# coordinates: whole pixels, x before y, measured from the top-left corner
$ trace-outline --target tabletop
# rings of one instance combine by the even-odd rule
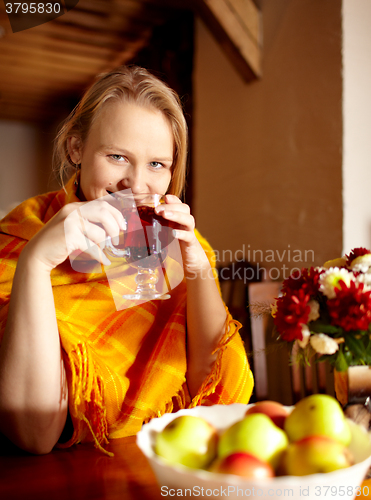
[[[113,457],[107,456],[90,444],[80,444],[67,449],[56,449],[47,455],[35,456],[22,452],[12,445],[1,436],[0,441],[0,500],[144,500],[158,500],[163,497],[154,475],[146,458],[136,444],[136,435],[124,438],[113,440],[104,448],[114,453]],[[361,494],[356,500],[371,499],[371,480],[369,479],[362,484],[367,487],[361,489]]]
[[[47,455],[34,456],[20,451],[2,438],[3,443],[0,447],[0,499],[9,500],[129,500],[158,500],[162,497],[154,475],[148,463],[146,458],[136,444],[136,436],[131,436],[126,438],[112,440],[105,448],[114,453],[114,457],[110,457],[95,448],[93,444],[80,444],[67,449],[55,449]]]

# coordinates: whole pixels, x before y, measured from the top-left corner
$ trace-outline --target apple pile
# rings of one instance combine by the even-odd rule
[[[193,468],[199,468],[219,473],[234,474],[247,478],[262,479],[283,475],[291,475],[302,476],[317,473],[325,473],[352,466],[354,461],[348,446],[351,440],[351,431],[342,409],[337,400],[330,396],[321,394],[316,394],[307,397],[298,402],[291,412],[281,404],[273,401],[263,401],[249,407],[243,418],[219,433],[216,428],[203,418],[190,415],[178,416],[156,435],[154,451],[172,464],[177,463]]]

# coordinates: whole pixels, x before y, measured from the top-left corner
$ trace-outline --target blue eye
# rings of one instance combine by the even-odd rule
[[[112,159],[116,161],[120,161],[120,159],[123,159],[123,156],[118,154],[111,154],[113,155],[109,155]]]

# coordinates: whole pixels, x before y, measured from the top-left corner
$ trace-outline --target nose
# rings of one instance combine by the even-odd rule
[[[147,192],[145,173],[140,166],[135,166],[131,165],[125,172],[125,176],[121,182],[124,188],[130,188],[134,194],[137,194]]]

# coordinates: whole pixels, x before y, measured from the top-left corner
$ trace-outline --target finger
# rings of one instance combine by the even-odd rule
[[[103,227],[107,234],[114,238],[126,227],[126,223],[121,213],[116,209],[107,203],[100,202],[98,203],[90,202],[88,203],[83,203],[73,204],[73,210],[66,216],[64,223],[68,234],[72,231],[74,227],[78,228],[82,231],[86,230],[87,220]],[[105,239],[104,235],[101,239]]]
[[[173,232],[173,236],[178,240],[183,241],[187,243],[190,243],[194,241],[195,237],[194,233],[190,231],[178,229],[174,229]]]
[[[190,212],[190,207],[186,204],[181,201],[177,196],[173,195],[166,195],[165,198],[165,204],[161,204],[157,206],[155,210],[167,209],[170,205],[174,205],[181,209],[185,211]]]
[[[82,241],[81,236],[82,235],[86,238],[88,238],[96,244],[104,248],[104,243],[106,239],[106,232],[104,228],[85,219],[77,212],[78,217],[73,213],[65,219],[64,225],[65,231],[65,236],[67,247],[69,253],[78,248]]]
[[[111,213],[105,210],[105,207],[103,207],[99,217],[94,217],[94,222],[93,222],[81,216],[81,211],[78,212],[80,216],[79,221],[82,232],[89,236],[94,242],[98,244],[103,243],[106,239],[108,234],[112,239],[115,244],[119,244],[119,235],[123,230],[118,224],[117,219],[113,218]],[[89,216],[94,215],[89,212]],[[126,220],[124,226],[126,229]]]
[[[93,241],[87,237],[81,234],[79,240],[77,249],[91,257],[94,260],[104,265],[110,265],[111,263],[107,256],[103,252],[99,245],[98,245]]]
[[[168,194],[169,195],[165,195],[165,203],[168,204],[174,203],[183,204],[182,202],[177,196]]]
[[[95,200],[94,201],[86,203],[78,207],[78,212],[83,218],[93,222],[102,224],[105,228],[107,233],[112,237],[118,234],[119,230],[123,230],[126,230],[126,222],[121,212],[116,208],[105,201]],[[117,225],[119,229],[117,231]]]
[[[177,204],[171,204],[161,205],[155,208],[155,210],[157,214],[166,217],[165,213],[166,214],[182,213],[188,215],[190,215],[190,208],[188,205],[181,203]]]
[[[89,248],[90,242],[95,245],[96,245],[102,250],[105,248],[107,235],[104,228],[81,217],[67,217],[64,223],[66,246],[68,255],[69,255],[76,250],[85,252]],[[118,239],[118,236],[114,237]]]
[[[94,242],[99,244],[99,242],[105,239],[106,231],[101,227],[81,217],[80,216],[79,223],[79,228],[85,238],[89,238]]]
[[[165,219],[177,224],[183,229],[193,232],[195,225],[195,221],[193,216],[188,213],[184,213],[175,211],[169,211],[165,210],[159,214]]]

